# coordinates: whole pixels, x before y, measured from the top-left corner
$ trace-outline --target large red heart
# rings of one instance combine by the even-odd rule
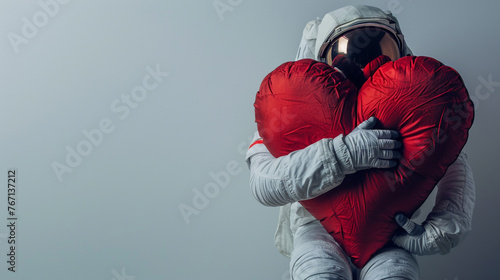
[[[402,136],[403,148],[400,163],[394,169],[370,169],[347,176],[339,187],[313,199],[300,202],[318,220],[344,249],[356,266],[362,267],[376,251],[388,244],[398,227],[394,220],[395,213],[401,212],[409,216],[420,207],[450,165],[455,161],[466,142],[473,119],[473,106],[462,80],[456,71],[429,57],[405,57],[396,61],[384,64],[371,76],[358,92],[355,86],[338,72],[328,65],[309,59],[285,63],[266,76],[261,85],[254,105],[258,130],[270,152],[277,157],[305,147],[323,138],[333,138],[341,134],[346,135],[357,125],[371,116],[378,117],[381,128],[398,130]]]

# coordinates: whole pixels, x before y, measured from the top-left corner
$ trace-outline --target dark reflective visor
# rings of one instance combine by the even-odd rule
[[[343,55],[351,62],[363,69],[367,64],[376,58],[381,55],[386,55],[393,61],[394,61],[400,58],[400,51],[396,40],[391,33],[381,28],[373,27],[361,27],[345,33],[334,41],[327,47],[325,55],[326,61],[330,66],[337,55]]]

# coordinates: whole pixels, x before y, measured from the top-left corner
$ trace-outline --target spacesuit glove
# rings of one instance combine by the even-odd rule
[[[393,242],[398,246],[408,251],[413,254],[420,255],[428,255],[437,253],[439,250],[437,245],[435,242],[438,237],[436,233],[435,226],[430,222],[426,222],[422,225],[416,223],[412,221],[402,214],[397,214],[395,218],[396,222],[404,229],[404,233],[395,235],[393,238]]]
[[[427,216],[426,220],[422,225],[418,225],[401,214],[397,214],[395,218],[396,222],[404,229],[406,233],[398,234],[393,238],[393,242],[397,245],[417,255],[428,255],[437,253],[446,254],[454,247],[458,245],[468,234],[471,230],[472,219],[475,197],[475,186],[472,171],[466,160],[466,156],[463,152],[457,159],[448,169],[444,176],[437,185],[436,203],[431,213]]]
[[[394,150],[401,147],[401,143],[394,139],[399,137],[400,135],[397,131],[387,130],[371,129],[376,125],[377,121],[376,117],[371,117],[359,125],[350,133],[344,137],[344,141],[350,154],[355,171],[372,168],[387,168],[394,167],[397,163],[396,159],[400,158],[401,154]]]
[[[450,250],[458,244],[459,240],[456,236],[459,227],[456,223],[456,218],[447,217],[449,213],[431,213],[423,224],[420,225],[412,221],[402,214],[397,214],[395,218],[396,222],[404,229],[404,233],[400,234],[396,234],[393,238],[393,242],[398,246],[416,255],[430,255],[439,253],[443,255],[449,253]],[[452,229],[452,234],[442,230],[442,228]]]

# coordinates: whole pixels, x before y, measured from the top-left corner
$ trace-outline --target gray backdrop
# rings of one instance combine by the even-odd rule
[[[165,1],[95,1],[59,0],[23,1],[1,0],[0,5],[0,144],[0,261],[0,279],[131,279],[142,280],[165,279],[287,279],[288,259],[280,255],[272,243],[279,209],[261,206],[253,197],[248,186],[248,171],[244,162],[244,152],[255,129],[253,107],[255,94],[263,77],[282,62],[293,60],[305,23],[353,1],[247,1],[243,0]],[[415,54],[434,57],[459,70],[476,104],[476,118],[466,147],[477,184],[477,197],[472,234],[448,255],[419,257],[422,279],[499,279],[498,260],[500,228],[497,214],[500,210],[498,180],[500,97],[500,71],[498,1],[441,1],[381,0],[356,2],[391,10],[398,18],[409,45]],[[15,212],[13,216],[8,215],[8,173],[9,169],[16,169]],[[15,217],[16,273],[9,272],[10,233],[8,217]]]

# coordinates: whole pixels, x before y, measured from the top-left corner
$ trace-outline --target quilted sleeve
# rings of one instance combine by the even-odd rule
[[[440,253],[445,254],[449,252],[451,248],[457,246],[460,241],[464,239],[471,230],[472,217],[475,199],[475,185],[472,170],[466,160],[466,156],[463,152],[455,162],[448,169],[445,175],[437,185],[437,190],[436,203],[432,211],[428,216],[427,220],[432,222],[435,226],[437,232],[435,241]]]
[[[261,147],[254,146],[250,149],[257,148],[261,151],[248,156],[247,160],[250,170],[250,184],[253,195],[262,204],[268,206],[281,206],[293,202],[310,199],[320,195],[330,190],[339,185],[343,180],[346,174],[354,173],[351,160],[342,139],[342,135],[333,139],[329,138],[324,139],[312,144],[305,148],[291,153],[283,157],[276,158],[268,152],[262,152],[266,149],[264,144],[257,144]]]

